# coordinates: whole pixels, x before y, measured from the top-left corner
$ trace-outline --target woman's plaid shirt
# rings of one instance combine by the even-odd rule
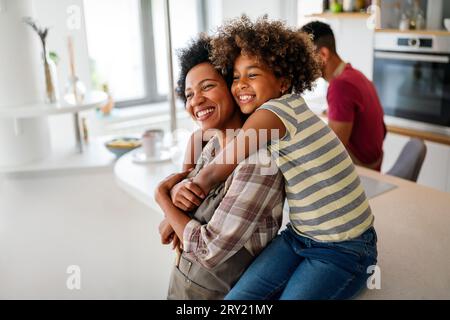
[[[244,246],[251,254],[256,255],[276,236],[281,225],[284,199],[284,181],[281,172],[277,170],[274,175],[265,175],[261,174],[262,165],[258,162],[258,158],[256,154],[239,164],[232,174],[225,183],[225,195],[207,224],[202,224],[193,218],[186,226],[183,235],[183,248],[186,253],[207,268],[213,268],[229,258]],[[218,143],[212,139],[201,152],[205,165],[213,160],[214,146]]]

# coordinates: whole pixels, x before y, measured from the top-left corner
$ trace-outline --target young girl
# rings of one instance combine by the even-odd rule
[[[228,69],[230,61],[234,66],[232,93],[243,113],[250,114],[236,140],[253,130],[259,133],[264,129],[279,131],[279,139],[269,133],[267,137],[269,149],[285,179],[285,188],[288,201],[290,224],[256,259],[229,294],[227,299],[343,299],[352,297],[365,285],[368,275],[366,271],[369,266],[376,264],[376,235],[373,226],[374,218],[354,166],[345,148],[329,127],[310,111],[300,95],[305,90],[310,88],[319,74],[320,66],[314,55],[314,49],[310,38],[306,34],[287,28],[282,22],[270,21],[264,17],[252,23],[245,15],[219,28],[219,32],[213,43],[213,62],[224,71]],[[214,161],[202,169],[193,181],[206,193],[216,184],[226,179],[240,161],[249,155],[252,146],[229,143],[221,153],[233,154],[233,162],[224,164]],[[220,153],[215,159],[221,159]]]

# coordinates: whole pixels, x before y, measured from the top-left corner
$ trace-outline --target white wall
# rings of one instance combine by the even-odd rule
[[[59,90],[62,97],[65,90],[65,86],[67,82],[69,73],[69,58],[67,40],[69,35],[73,36],[74,51],[76,72],[80,80],[84,82],[88,89],[91,87],[89,64],[87,45],[84,25],[83,4],[83,0],[33,0],[35,16],[41,26],[47,26],[51,27],[48,37],[48,49],[55,52],[59,55],[60,59],[58,70]],[[72,30],[68,28],[68,23],[76,20],[70,20],[74,17],[67,11],[72,8],[78,8],[81,17],[79,28]]]
[[[89,66],[84,25],[81,14],[81,23],[78,30],[69,30],[67,26],[69,15],[66,11],[72,6],[77,6],[82,14],[83,0],[6,0],[6,11],[0,14],[0,46],[1,60],[0,69],[3,75],[8,74],[10,78],[9,84],[3,81],[0,74],[0,94],[4,95],[1,90],[8,90],[8,95],[12,96],[18,91],[22,97],[29,97],[27,103],[33,102],[36,95],[33,88],[28,83],[17,84],[16,79],[25,74],[29,77],[38,77],[40,84],[40,91],[44,90],[44,80],[41,62],[41,55],[42,49],[37,34],[20,21],[20,16],[32,16],[41,27],[50,27],[47,39],[47,44],[49,51],[55,51],[61,58],[58,68],[59,90],[62,94],[68,78],[69,64],[67,44],[67,37],[70,33],[74,39],[75,58],[78,77],[90,88]],[[2,56],[11,51],[11,46],[16,55]],[[33,55],[33,64],[27,55]],[[14,75],[9,75],[8,70],[13,70]],[[21,14],[16,17],[16,12]],[[13,17],[13,21],[7,17]],[[15,27],[11,31],[11,26]]]
[[[85,30],[83,8],[83,0],[33,0],[35,17],[41,26],[50,26],[47,45],[50,51],[55,51],[61,59],[57,67],[58,75],[58,86],[60,94],[60,99],[62,99],[69,76],[69,57],[67,41],[69,34],[73,39],[74,55],[76,71],[78,77],[86,86],[89,91],[91,87],[91,82],[89,64],[89,60]],[[52,146],[57,149],[63,142],[75,145],[74,125],[72,115],[66,114],[57,116],[49,117],[49,122],[52,142]],[[77,21],[77,17],[73,15],[71,9],[79,10],[81,18],[79,28],[69,29],[73,24],[69,24]]]
[[[248,15],[251,19],[255,19],[260,16],[267,14],[273,19],[282,19],[281,9],[281,5],[282,1],[276,0],[248,0],[244,1],[240,0],[224,0],[223,3],[223,18],[226,19],[233,18],[239,16],[244,13]]]
[[[226,20],[238,17],[244,13],[252,19],[255,19],[266,14],[268,15],[270,19],[278,19],[286,21],[287,25],[295,26],[297,21],[296,11],[297,13],[297,0],[247,0],[243,1],[239,0],[207,0],[207,7],[208,17],[207,25],[209,30],[213,30]]]
[[[374,31],[368,28],[366,19],[331,19],[327,21],[331,26],[335,34],[337,49],[343,60],[352,64],[357,69],[361,71],[368,79],[372,80],[373,76],[373,63]]]
[[[41,50],[39,40],[35,32],[22,21],[23,17],[33,15],[33,4],[31,0],[18,0],[14,1],[2,1],[2,7],[0,13],[0,108],[13,108],[24,105],[36,103],[43,100],[43,70],[40,55]],[[43,157],[48,149],[49,139],[47,122],[43,119],[30,119],[13,121],[14,119],[0,117],[0,144],[2,148],[0,155],[0,166],[9,166],[21,163],[26,163]]]
[[[0,107],[8,107],[25,104],[35,103],[43,99],[43,86],[39,86],[39,80],[43,79],[42,66],[40,56],[41,48],[37,34],[21,21],[22,17],[33,14],[33,4],[31,0],[9,0],[4,2],[6,8],[0,12]]]

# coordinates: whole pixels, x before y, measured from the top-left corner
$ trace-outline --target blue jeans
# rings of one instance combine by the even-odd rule
[[[224,299],[229,300],[253,300],[272,299],[293,300],[350,299],[359,293],[366,285],[367,280],[371,274],[367,273],[367,268],[372,265],[376,265],[377,259],[377,237],[374,228],[370,228],[360,236],[348,241],[322,243],[299,235],[293,231],[292,227],[289,223],[287,228],[270,243],[254,261]]]

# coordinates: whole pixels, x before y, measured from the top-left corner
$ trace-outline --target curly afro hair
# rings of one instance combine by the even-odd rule
[[[211,39],[206,33],[201,33],[197,39],[192,39],[187,47],[178,51],[178,55],[180,66],[180,73],[177,82],[176,95],[186,104],[185,89],[185,83],[188,72],[194,67],[199,64],[206,62],[211,62],[209,58],[212,48],[211,43]]]
[[[187,47],[178,51],[178,55],[180,67],[180,71],[177,83],[176,91],[177,97],[185,103],[187,100],[185,96],[185,83],[188,72],[194,67],[199,64],[206,62],[212,63],[210,59],[212,47],[211,42],[211,37],[204,33],[200,33],[198,37],[191,40]],[[231,72],[227,72],[228,76],[223,76],[228,86],[231,87],[232,80],[232,76]],[[217,69],[220,75],[220,70]]]
[[[216,36],[212,40],[211,60],[215,66],[221,69],[223,74],[227,74],[232,70],[235,59],[241,54],[253,56],[273,71],[276,78],[284,77],[291,82],[291,93],[300,93],[312,89],[314,82],[321,74],[321,65],[315,53],[315,48],[310,36],[303,32],[287,27],[282,21],[270,21],[266,15],[259,18],[253,23],[245,14],[240,17],[232,20],[218,28]]]

